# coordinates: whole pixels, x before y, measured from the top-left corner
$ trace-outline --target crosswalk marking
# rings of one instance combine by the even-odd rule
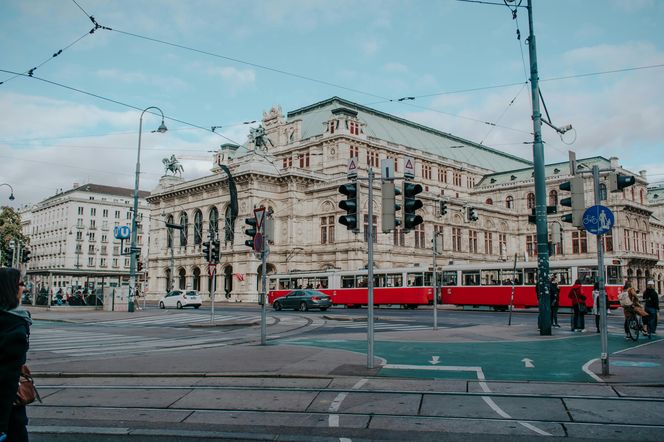
[[[210,316],[205,314],[189,313],[177,313],[175,314],[164,314],[152,316],[136,317],[123,319],[100,321],[95,323],[98,325],[114,325],[149,326],[180,325],[184,324],[203,323],[210,323]],[[213,322],[218,323],[233,321],[239,321],[244,322],[261,319],[258,315],[226,315],[216,314]]]

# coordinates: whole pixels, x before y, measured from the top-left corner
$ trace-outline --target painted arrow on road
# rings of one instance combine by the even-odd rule
[[[525,365],[525,368],[534,368],[534,365],[532,360],[527,358],[522,359],[522,361]]]
[[[430,361],[429,362],[434,365],[438,364],[440,362],[439,360],[439,356],[432,356],[432,360]]]

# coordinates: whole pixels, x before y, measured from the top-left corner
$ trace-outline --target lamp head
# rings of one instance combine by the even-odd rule
[[[15,198],[13,194],[13,192],[12,192],[9,197],[9,200],[12,201],[15,199]]]
[[[163,133],[167,131],[167,128],[164,123],[163,118],[162,121],[160,125],[156,131],[156,132],[161,133]]]

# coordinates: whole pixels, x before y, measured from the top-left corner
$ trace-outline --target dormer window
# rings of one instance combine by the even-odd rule
[[[352,135],[359,135],[359,125],[357,121],[350,121],[348,122],[349,126],[349,133]]]
[[[339,123],[338,120],[332,120],[328,122],[328,132],[333,135],[338,128]]]

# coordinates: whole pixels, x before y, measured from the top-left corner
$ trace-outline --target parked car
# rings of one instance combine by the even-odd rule
[[[329,296],[317,290],[305,289],[299,289],[287,293],[285,296],[278,298],[273,301],[273,308],[278,311],[284,308],[288,309],[289,308],[302,311],[306,311],[312,308],[316,308],[325,311],[333,304]]]
[[[174,290],[170,292],[159,301],[159,308],[163,309],[169,307],[175,307],[179,309],[189,306],[193,306],[196,310],[202,305],[202,297],[197,291],[191,290]]]

